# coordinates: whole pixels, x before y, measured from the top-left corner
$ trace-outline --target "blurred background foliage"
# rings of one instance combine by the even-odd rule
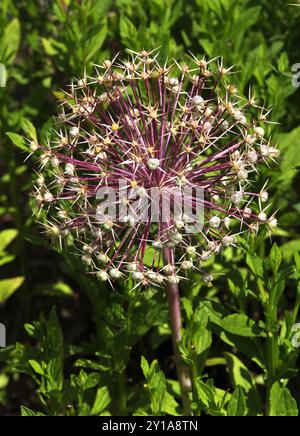
[[[209,414],[296,414],[297,410],[293,396],[300,402],[300,381],[297,369],[297,353],[291,344],[292,325],[297,321],[299,307],[300,197],[300,131],[299,88],[292,87],[292,66],[300,61],[300,9],[283,0],[16,0],[2,0],[0,4],[0,61],[6,68],[6,85],[0,88],[0,172],[0,321],[6,325],[8,347],[0,351],[0,414],[19,414],[21,404],[23,415],[38,413],[76,415],[181,413],[169,338],[167,310],[164,295],[150,291],[134,294],[125,286],[116,292],[99,285],[87,276],[76,258],[54,251],[41,234],[32,212],[30,196],[37,166],[33,159],[27,159],[26,144],[21,135],[44,140],[48,129],[52,126],[61,92],[74,77],[79,78],[96,64],[119,53],[124,57],[127,48],[135,50],[160,48],[160,58],[187,58],[189,52],[209,57],[222,56],[226,65],[235,65],[234,83],[246,96],[250,87],[266,106],[272,107],[271,120],[277,123],[267,127],[282,152],[278,167],[265,170],[263,178],[271,187],[274,211],[278,210],[279,226],[272,238],[262,235],[257,242],[243,240],[241,250],[231,249],[221,258],[214,259],[206,268],[217,277],[209,287],[196,276],[197,287],[183,287],[186,330],[182,347],[183,356],[196,367],[195,403],[198,412]],[[262,334],[252,327],[240,334],[244,321],[261,322]]]

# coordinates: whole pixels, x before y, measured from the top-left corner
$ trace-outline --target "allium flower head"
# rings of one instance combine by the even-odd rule
[[[76,246],[81,259],[100,280],[114,282],[130,276],[138,283],[160,286],[165,282],[176,283],[192,269],[201,270],[203,263],[212,255],[237,243],[237,235],[243,232],[257,232],[261,224],[273,228],[278,224],[274,216],[268,217],[268,194],[264,186],[260,193],[253,192],[253,181],[258,177],[260,164],[266,164],[278,157],[278,151],[265,136],[268,112],[250,95],[248,99],[238,96],[236,86],[231,82],[232,68],[225,68],[221,59],[210,60],[191,58],[192,67],[177,63],[161,65],[157,62],[158,53],[144,51],[140,53],[132,53],[126,61],[115,59],[95,66],[95,77],[85,76],[71,85],[65,95],[54,142],[39,146],[41,172],[37,180],[36,195],[48,218],[47,228],[49,233],[60,240],[65,239],[68,246]],[[177,208],[181,192],[190,208],[188,214]],[[110,210],[118,211],[118,220],[104,213],[103,203]],[[153,191],[156,196],[156,220],[152,218]],[[171,198],[168,211],[162,205],[164,196]],[[143,220],[137,212],[143,208]],[[103,192],[108,198],[101,202]]]

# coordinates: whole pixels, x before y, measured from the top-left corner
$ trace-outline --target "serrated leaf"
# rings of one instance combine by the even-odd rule
[[[181,301],[185,312],[188,319],[189,320],[190,320],[193,314],[193,307],[191,302],[188,298],[184,297],[183,297]]]
[[[97,386],[99,384],[100,380],[100,374],[98,373],[90,373],[92,374],[88,374],[83,386],[84,391],[85,390],[88,390],[93,388]]]
[[[47,372],[49,379],[49,389],[58,390],[58,391],[62,390],[63,386],[64,377],[63,376],[64,350],[63,343],[63,336],[58,319],[56,313],[55,309],[52,309],[49,320],[46,325],[47,331],[47,338],[45,338],[45,346],[47,349]]]
[[[136,44],[136,40],[137,38],[138,32],[135,26],[130,20],[130,19],[125,16],[122,15],[120,19],[120,33],[121,37],[125,44],[134,48],[135,48]]]
[[[233,385],[235,387],[242,386],[245,392],[249,392],[255,385],[253,380],[251,374],[247,368],[240,360],[240,359],[236,356],[228,352],[224,353]]]
[[[147,388],[150,394],[151,402],[151,411],[156,414],[160,413],[162,411],[162,407],[165,396],[166,390],[166,380],[164,374],[161,370],[156,359],[152,362],[150,368],[146,359],[142,355],[141,366],[148,384]]]
[[[279,382],[277,382],[272,385],[270,396],[270,416],[298,416],[298,410],[296,400],[292,396],[288,388],[281,386]]]
[[[199,379],[195,379],[197,380],[194,380],[197,392],[198,397],[200,400],[204,405],[204,406],[208,408],[213,406],[214,402],[214,397],[215,395],[214,388],[205,383]]]
[[[24,406],[21,406],[21,416],[45,416],[44,414],[40,412],[36,412]]]
[[[249,337],[264,336],[264,333],[253,320],[249,318],[243,314],[234,314],[226,317],[219,321],[219,325],[226,331],[233,334],[244,337]]]
[[[246,402],[244,394],[242,389],[241,386],[237,386],[232,395],[228,404],[227,416],[245,416],[246,412]]]
[[[108,405],[110,404],[111,400],[108,388],[106,386],[104,387],[100,387],[97,391],[94,403],[91,411],[91,415],[95,416],[99,415],[103,412],[104,412]]]

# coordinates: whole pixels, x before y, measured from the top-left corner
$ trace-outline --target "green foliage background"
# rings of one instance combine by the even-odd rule
[[[217,277],[211,286],[204,285],[200,277],[194,277],[197,286],[185,285],[182,289],[185,326],[181,352],[193,375],[192,406],[195,414],[231,416],[260,415],[284,416],[297,415],[300,402],[299,354],[295,339],[300,299],[300,194],[299,190],[300,142],[299,89],[292,86],[292,65],[300,62],[300,7],[281,0],[16,0],[2,0],[0,4],[0,62],[6,66],[7,86],[0,88],[0,154],[1,158],[0,213],[0,322],[6,325],[8,346],[0,351],[0,413],[29,415],[182,414],[171,348],[167,309],[164,294],[151,291],[134,293],[125,286],[114,292],[89,278],[76,258],[54,251],[43,238],[33,217],[30,196],[37,166],[33,159],[27,159],[26,144],[21,135],[42,140],[52,122],[61,93],[73,77],[81,77],[86,70],[91,73],[93,63],[100,63],[118,53],[125,54],[126,47],[136,50],[160,47],[161,59],[182,57],[190,51],[197,56],[223,56],[226,65],[235,65],[239,73],[233,80],[240,92],[247,94],[249,85],[266,105],[273,108],[271,119],[279,123],[268,127],[281,151],[281,159],[277,168],[264,170],[263,180],[269,180],[273,200],[272,211],[278,210],[279,226],[271,239],[264,233],[256,240],[241,240],[241,249],[229,249],[223,257],[211,260],[206,269]]]

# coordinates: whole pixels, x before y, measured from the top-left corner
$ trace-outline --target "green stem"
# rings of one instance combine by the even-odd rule
[[[118,375],[118,408],[119,416],[125,416],[126,414],[127,403],[126,386],[126,382],[125,369],[123,372],[119,372]]]
[[[297,320],[298,315],[300,306],[300,293],[298,290],[295,304],[293,311],[292,317],[293,321],[293,324],[295,324]]]
[[[189,366],[191,376],[192,390],[193,397],[194,403],[198,405],[199,404],[199,400],[198,396],[197,389],[195,382],[198,376],[197,371],[196,365],[194,361],[195,360],[192,360]],[[200,411],[197,406],[197,409],[195,413],[196,416],[201,416],[201,411]]]
[[[270,393],[272,386],[276,379],[277,357],[277,340],[274,334],[274,328],[276,324],[277,318],[277,308],[275,304],[274,297],[274,293],[272,293],[269,301],[268,301],[266,310],[267,314],[267,319],[266,328],[268,337],[267,338],[267,383],[267,402],[266,409],[268,417],[270,413]]]

